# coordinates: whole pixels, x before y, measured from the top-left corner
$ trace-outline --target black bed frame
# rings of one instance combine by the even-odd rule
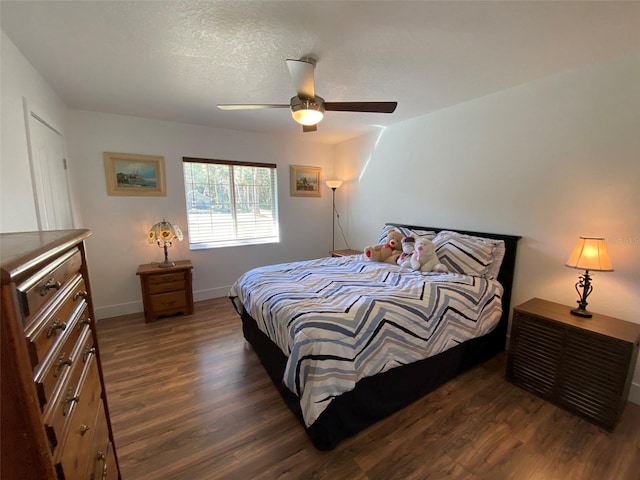
[[[506,249],[498,278],[504,289],[502,300],[503,314],[496,328],[486,335],[468,341],[432,357],[410,364],[397,367],[385,372],[359,381],[354,389],[335,398],[313,425],[305,429],[315,447],[321,450],[332,450],[342,439],[351,436],[383,418],[415,401],[461,373],[489,359],[505,349],[516,255],[518,236],[487,233],[390,223],[386,224],[412,229],[434,231],[449,230],[486,238],[504,240]],[[305,426],[298,397],[285,386],[282,381],[287,359],[278,346],[259,330],[255,321],[243,308],[241,314],[244,337],[251,345],[288,406]]]

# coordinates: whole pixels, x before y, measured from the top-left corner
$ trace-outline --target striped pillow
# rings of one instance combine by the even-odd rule
[[[433,240],[439,260],[448,268],[450,272],[476,276],[483,276],[489,278],[496,278],[504,255],[504,241],[489,239],[462,234],[451,231],[440,231]]]
[[[378,244],[385,244],[386,242],[387,236],[390,231],[396,230],[402,233],[404,237],[411,236],[417,237],[420,236],[427,236],[428,239],[433,239],[436,233],[432,231],[422,230],[413,230],[406,227],[402,227],[390,225],[385,225],[378,239]]]

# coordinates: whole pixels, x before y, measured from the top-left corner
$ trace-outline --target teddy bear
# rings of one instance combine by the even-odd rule
[[[402,247],[401,243],[404,235],[398,230],[392,230],[387,234],[386,243],[372,246],[365,247],[364,252],[366,258],[373,261],[390,263],[395,264],[401,252]]]
[[[402,253],[398,256],[397,260],[397,264],[403,267],[407,268],[411,268],[410,260],[411,256],[415,250],[415,238],[411,236],[403,238],[401,243],[402,247]]]
[[[433,242],[425,237],[418,237],[415,241],[415,249],[410,258],[410,267],[414,270],[425,272],[432,272],[446,273],[448,268],[439,262]]]

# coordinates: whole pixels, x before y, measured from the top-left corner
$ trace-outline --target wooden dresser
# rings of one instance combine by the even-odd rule
[[[145,322],[151,322],[163,316],[171,316],[180,313],[187,315],[193,314],[194,310],[192,287],[192,265],[190,260],[181,260],[175,262],[174,266],[162,268],[155,264],[144,264],[139,266],[136,273],[140,278],[145,317]]]
[[[570,314],[571,307],[535,298],[515,308],[514,313],[507,362],[506,378],[517,385],[610,430],[614,429],[626,404],[640,343],[640,325],[611,317],[594,313],[590,319]]]
[[[76,480],[116,480],[121,478],[113,438],[102,372],[87,266],[84,241],[91,234],[87,229],[0,234],[1,283],[1,473],[1,479]]]

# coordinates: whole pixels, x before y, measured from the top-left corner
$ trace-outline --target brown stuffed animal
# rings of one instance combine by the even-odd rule
[[[386,243],[383,244],[365,247],[364,252],[367,259],[374,261],[390,263],[395,264],[402,251],[402,246],[401,242],[404,237],[402,233],[396,230],[391,230],[387,236]]]

